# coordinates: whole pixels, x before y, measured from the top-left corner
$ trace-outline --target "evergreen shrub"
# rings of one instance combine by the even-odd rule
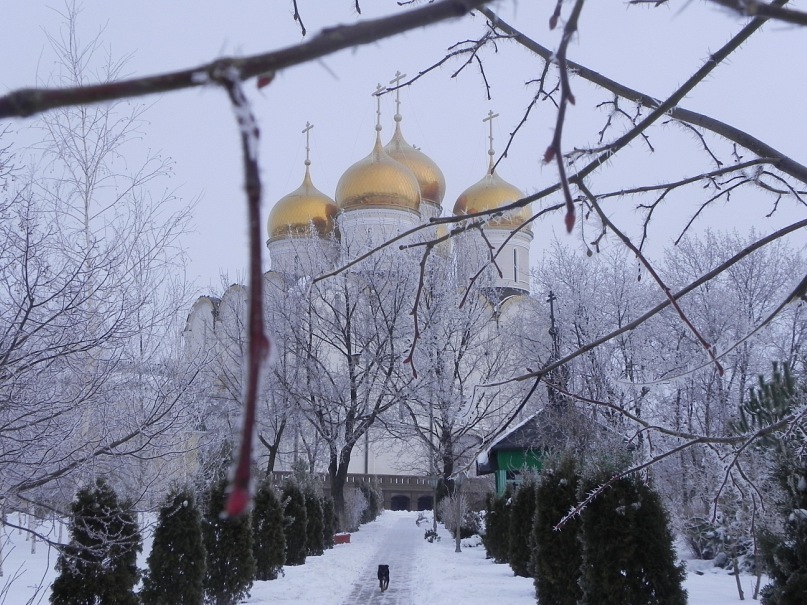
[[[81,605],[99,603],[107,603],[119,605],[136,605],[139,601],[133,589],[139,580],[137,565],[137,553],[142,550],[141,539],[135,515],[125,503],[121,505],[115,492],[104,480],[99,478],[90,486],[79,490],[71,506],[71,516],[69,524],[70,542],[64,547],[57,560],[56,567],[58,574],[52,585],[50,602],[55,605]]]
[[[510,496],[508,492],[499,497],[489,492],[486,500],[485,513],[485,533],[482,538],[488,558],[493,559],[497,563],[507,563],[509,559],[510,513]]]
[[[307,551],[307,519],[305,497],[295,481],[287,481],[284,486],[281,498],[284,508],[284,532],[286,544],[286,565],[301,565],[305,563]]]
[[[581,519],[583,536],[583,563],[581,581],[583,592],[583,603],[587,605],[686,605],[686,591],[681,587],[685,576],[684,563],[677,564],[668,518],[657,493],[635,476],[615,480],[583,510]],[[601,475],[583,482],[583,493],[588,493],[607,481],[609,476]]]
[[[207,557],[207,574],[205,580],[206,602],[212,605],[234,605],[248,596],[255,576],[255,560],[253,556],[252,533],[250,515],[234,518],[229,518],[222,515],[226,500],[227,479],[222,477],[213,483],[210,489],[207,508],[203,524],[203,532]]]
[[[770,433],[757,443],[757,451],[768,459],[772,476],[779,488],[778,505],[782,523],[774,531],[770,527],[761,537],[762,557],[772,581],[761,593],[763,605],[802,605],[807,602],[807,462],[803,455],[805,440],[803,431],[789,430],[786,437],[781,433]],[[774,364],[771,378],[767,380],[760,376],[758,386],[741,408],[737,432],[748,433],[779,422],[804,404],[807,397],[804,386],[799,386],[791,375],[788,364]]]
[[[282,507],[274,489],[267,481],[259,486],[255,496],[252,515],[253,553],[255,561],[256,571],[255,579],[263,581],[275,580],[281,572],[285,561],[285,542],[284,527],[285,521]]]
[[[513,498],[509,528],[508,561],[515,575],[523,577],[533,577],[534,565],[532,558],[532,535],[536,506],[536,486],[533,481],[528,480],[518,487]]]
[[[336,524],[335,519],[335,512],[333,499],[330,497],[325,497],[322,499],[323,519],[323,527],[324,545],[326,549],[331,549],[334,545],[334,537]]]
[[[536,595],[539,602],[546,605],[577,605],[583,595],[579,583],[582,561],[580,518],[576,516],[568,520],[560,530],[554,529],[577,502],[579,481],[576,460],[566,457],[559,462],[556,469],[543,471],[536,492],[536,511],[533,530],[534,556],[534,571]]]
[[[143,588],[140,595],[143,605],[168,605],[174,603],[181,603],[185,605],[202,605],[204,598],[204,580],[206,572],[206,554],[202,533],[202,520],[192,491],[186,488],[172,491],[160,511],[153,538],[153,543],[147,562],[148,569],[143,580]]]
[[[304,495],[307,521],[306,530],[307,535],[306,548],[308,556],[318,556],[323,554],[325,549],[324,540],[324,532],[323,511],[320,499],[313,492],[306,492]]]

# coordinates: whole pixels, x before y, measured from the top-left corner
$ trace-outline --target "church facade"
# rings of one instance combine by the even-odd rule
[[[530,206],[475,218],[476,213],[498,210],[525,196],[522,191],[499,176],[494,168],[492,125],[488,170],[452,203],[451,214],[466,221],[441,224],[446,186],[442,171],[430,157],[404,140],[399,103],[393,136],[385,145],[381,139],[380,100],[375,140],[369,154],[345,170],[332,197],[315,188],[308,157],[310,124],[306,126],[306,159],[301,186],[275,203],[268,217],[267,244],[271,268],[264,275],[268,330],[272,336],[274,352],[264,381],[265,403],[258,439],[265,447],[257,460],[268,469],[283,471],[302,458],[312,470],[332,470],[331,465],[344,463],[348,472],[378,475],[449,475],[478,451],[488,432],[505,418],[518,400],[518,392],[500,388],[494,394],[478,392],[477,385],[504,377],[510,366],[508,347],[495,344],[504,318],[531,304],[529,262],[532,238]],[[201,296],[190,311],[184,336],[189,356],[211,355],[210,413],[220,425],[235,426],[245,347],[246,287],[234,284],[221,297]],[[461,304],[479,309],[475,320],[432,309],[418,310],[417,305],[458,307],[474,284],[473,302]],[[316,322],[327,323],[335,336],[326,338]],[[364,300],[362,309],[350,307],[347,299]],[[440,299],[433,291],[443,288],[449,294]],[[471,346],[463,330],[479,341]],[[377,250],[386,241],[398,237],[394,244]]]

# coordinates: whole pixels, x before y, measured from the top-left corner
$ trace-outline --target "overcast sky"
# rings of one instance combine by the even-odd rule
[[[451,44],[483,34],[485,17],[478,15],[402,35],[285,71],[270,86],[258,92],[251,81],[246,85],[262,130],[261,162],[264,185],[264,217],[275,201],[298,186],[302,180],[305,140],[301,132],[307,121],[314,124],[311,141],[312,177],[318,188],[331,196],[343,171],[370,152],[374,136],[375,102],[371,95],[377,83],[387,84],[398,70],[411,76],[440,60]],[[211,87],[137,100],[150,105],[144,146],[172,157],[176,163],[172,184],[185,201],[199,197],[194,232],[184,240],[189,257],[188,273],[201,292],[220,288],[219,274],[226,273],[233,282],[246,268],[245,208],[238,135],[225,93]],[[292,20],[292,0],[254,0],[225,3],[220,0],[116,2],[85,0],[79,21],[81,38],[89,41],[99,30],[114,56],[130,55],[126,70],[129,75],[148,75],[198,65],[224,55],[248,55],[284,47],[302,41],[299,25]],[[542,63],[513,42],[481,54],[492,91],[488,102],[478,68],[470,66],[456,79],[449,77],[461,64],[453,60],[402,92],[403,135],[442,167],[448,184],[443,213],[449,213],[459,193],[484,175],[488,132],[482,120],[490,109],[497,112],[495,149],[500,152],[535,91],[524,82],[539,76]],[[630,6],[623,0],[595,0],[584,5],[579,34],[569,50],[569,58],[658,98],[665,98],[741,27],[745,21],[700,0],[672,0],[663,7]],[[802,70],[807,44],[806,30],[770,23],[681,104],[742,128],[801,162],[807,162],[807,129],[804,124],[807,79]],[[2,0],[0,91],[5,92],[46,80],[54,65],[45,32],[58,32],[63,21],[55,9],[65,11],[60,2]],[[706,163],[691,135],[676,126],[653,130],[654,154],[638,141],[592,181],[598,190],[656,183],[661,173],[684,178]],[[500,175],[529,194],[556,181],[555,168],[539,161],[552,135],[556,111],[550,103],[540,103],[499,168]],[[362,16],[355,13],[352,0],[298,0],[310,37],[324,27],[400,12],[395,0],[364,0]],[[606,114],[595,106],[610,96],[575,78],[572,83],[578,102],[569,112],[563,148],[592,146]],[[502,16],[549,48],[556,48],[561,34],[546,27],[555,2],[501,0],[491,6]],[[743,212],[720,205],[705,218],[713,224],[745,230],[751,224],[766,232],[779,223],[763,219],[770,202],[749,199]],[[667,214],[660,217],[658,237],[669,237],[683,215],[674,199]],[[534,259],[563,221],[560,216],[537,226]],[[393,132],[394,97],[383,99],[384,143]],[[22,140],[30,120],[11,123]]]

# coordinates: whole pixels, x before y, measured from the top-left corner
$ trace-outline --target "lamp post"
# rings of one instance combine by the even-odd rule
[[[460,554],[461,550],[460,543],[461,539],[460,534],[461,528],[462,506],[462,497],[461,490],[465,477],[465,473],[458,473],[455,478],[455,486],[454,493],[456,501],[456,511],[455,534],[455,552]]]

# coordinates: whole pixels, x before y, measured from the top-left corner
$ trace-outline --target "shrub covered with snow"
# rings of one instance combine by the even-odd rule
[[[360,523],[363,524],[371,522],[377,519],[383,508],[383,495],[377,483],[363,482],[358,486],[367,501],[367,505],[363,511],[360,518]]]
[[[579,583],[582,561],[580,519],[576,516],[568,519],[560,530],[554,529],[578,501],[579,478],[575,459],[566,458],[557,464],[557,468],[545,470],[536,491],[536,512],[533,530],[536,595],[540,603],[551,603],[557,605],[576,605],[583,596]]]
[[[349,488],[345,490],[345,521],[347,525],[346,530],[350,532],[358,530],[364,512],[368,505],[368,502],[363,492],[356,488]]]
[[[135,515],[126,504],[120,503],[114,490],[102,479],[97,479],[94,484],[80,490],[71,506],[71,515],[69,524],[70,542],[63,549],[57,560],[56,569],[59,574],[53,583],[50,601],[55,605],[82,605],[86,603],[115,603],[121,605],[136,605],[138,601],[134,588],[139,578],[136,562],[138,553],[142,550],[141,539]]]
[[[259,487],[254,500],[252,518],[253,546],[253,553],[255,560],[257,580],[273,580],[277,578],[285,562],[285,551],[284,518],[282,506],[273,488],[268,482],[264,482]]]
[[[517,490],[514,495],[509,530],[508,559],[515,575],[523,577],[533,577],[534,565],[532,559],[532,531],[536,508],[536,484],[530,480],[524,482]]]
[[[143,580],[143,588],[140,594],[143,605],[162,605],[168,603],[182,603],[186,605],[202,605],[204,597],[204,581],[206,570],[206,552],[203,544],[201,515],[197,507],[193,493],[188,489],[173,490],[160,510],[153,538],[153,544],[147,560],[148,569]]]
[[[483,542],[488,558],[492,559],[497,563],[508,563],[508,549],[510,530],[510,498],[508,494],[498,497],[491,493],[486,498],[485,521],[486,527]]]
[[[685,576],[684,564],[677,564],[669,520],[658,495],[636,475],[615,480],[582,511],[583,559],[581,582],[584,603],[592,605],[686,605],[686,591],[681,587]],[[589,493],[611,478],[606,474],[589,478],[583,482],[583,493]]]
[[[306,562],[307,548],[307,514],[304,494],[295,481],[287,481],[284,486],[281,498],[284,509],[285,522],[286,560],[286,565],[302,565]]]
[[[211,486],[203,526],[204,543],[207,554],[207,574],[205,580],[206,601],[213,605],[233,605],[248,595],[255,576],[255,562],[252,551],[252,533],[249,515],[235,518],[221,516],[225,505],[227,481],[226,477],[222,477]]]

